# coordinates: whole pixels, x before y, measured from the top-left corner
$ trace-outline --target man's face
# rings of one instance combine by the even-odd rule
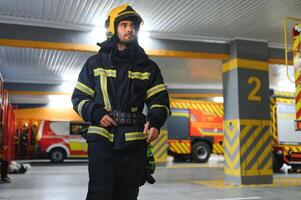
[[[117,31],[118,37],[120,42],[125,43],[129,43],[133,41],[135,37],[136,33],[135,25],[132,21],[126,20],[119,22],[117,27]]]

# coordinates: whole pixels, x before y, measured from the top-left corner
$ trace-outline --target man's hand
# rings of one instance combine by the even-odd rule
[[[103,128],[104,127],[114,126],[112,125],[117,126],[117,122],[116,124],[115,120],[114,120],[108,115],[107,115],[103,116],[104,117],[100,120],[100,124]]]
[[[159,130],[153,127],[151,128],[150,128],[147,140],[147,143],[150,143],[158,138],[159,134]],[[143,132],[146,136],[147,134],[147,132],[149,128],[149,122],[147,122],[144,126],[144,130]]]

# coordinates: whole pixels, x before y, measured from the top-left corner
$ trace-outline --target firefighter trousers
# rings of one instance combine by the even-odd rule
[[[136,200],[139,192],[139,188],[145,181],[146,157],[146,148],[142,148],[119,150],[113,150],[111,145],[101,141],[89,141],[88,144],[89,168],[89,183],[87,196],[86,200]]]

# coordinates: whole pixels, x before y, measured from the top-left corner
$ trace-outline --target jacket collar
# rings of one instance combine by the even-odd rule
[[[112,37],[112,38],[105,41],[101,43],[97,43],[97,44],[100,48],[99,53],[103,53],[111,55],[111,51],[112,52],[114,48],[116,48],[118,41],[116,37]],[[148,57],[143,48],[137,43],[135,45],[135,56],[132,62],[134,63],[132,64],[142,64],[146,62],[148,58]]]

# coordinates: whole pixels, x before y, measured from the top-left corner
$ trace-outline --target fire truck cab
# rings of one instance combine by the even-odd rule
[[[211,153],[223,155],[223,105],[220,103],[202,101],[186,100],[171,100],[171,108],[172,114],[169,118],[167,123],[168,131],[168,153],[174,157],[174,161],[186,161],[188,160],[202,163],[207,162],[210,157]]]

